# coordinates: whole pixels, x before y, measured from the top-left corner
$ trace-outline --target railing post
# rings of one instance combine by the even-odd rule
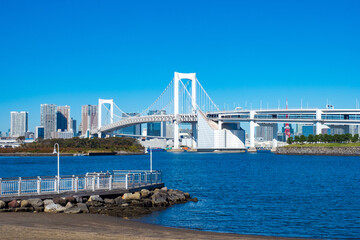
[[[57,182],[57,176],[55,176],[54,183],[54,191],[57,192],[57,185],[58,187]]]
[[[152,182],[153,176],[153,172],[150,172],[150,182],[151,186],[153,183]]]
[[[100,183],[99,178],[100,180],[99,175],[100,175],[98,172],[97,177],[97,189],[100,189]]]
[[[109,178],[109,190],[112,190],[112,175],[110,175]]]
[[[87,190],[88,184],[88,177],[89,176],[85,175],[85,185],[84,190]]]
[[[40,176],[38,176],[37,181],[37,192],[40,196],[41,192],[41,180]]]
[[[75,181],[75,192],[78,192],[79,186],[78,188],[79,181],[78,176],[76,176]]]
[[[71,182],[72,186],[72,191],[74,191],[74,188],[75,186],[74,182],[75,178],[74,180],[75,176],[73,174],[72,177],[72,184]]]
[[[0,195],[2,195],[2,178],[0,178]]]
[[[128,174],[126,174],[125,177],[125,188],[128,189]]]
[[[18,194],[20,197],[21,193],[21,185],[22,181],[21,177],[19,177],[18,184]]]
[[[145,172],[145,180],[144,178],[145,182],[145,184],[146,186],[148,181],[147,176],[147,172]]]
[[[141,188],[142,180],[142,173],[139,173],[139,185]]]
[[[92,181],[92,190],[95,191],[95,176],[93,176]]]

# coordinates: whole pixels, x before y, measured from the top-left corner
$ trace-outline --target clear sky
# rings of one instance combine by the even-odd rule
[[[10,128],[10,111],[28,111],[30,132],[40,123],[40,103],[50,103],[61,105],[70,105],[73,117],[80,122],[81,105],[96,104],[98,98],[113,98],[119,107],[128,112],[143,110],[159,95],[173,77],[173,72],[196,72],[199,80],[216,103],[222,107],[226,104],[230,107],[237,105],[259,108],[261,100],[263,108],[277,108],[279,99],[283,108],[288,97],[290,109],[300,107],[301,98],[304,106],[324,108],[327,99],[337,108],[354,108],[360,95],[360,1],[354,0],[336,1],[328,0],[320,1],[258,0],[240,1],[92,1],[35,1],[0,0],[0,132]]]

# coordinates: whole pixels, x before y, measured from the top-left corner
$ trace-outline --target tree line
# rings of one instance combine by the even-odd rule
[[[60,152],[69,153],[84,153],[90,151],[119,151],[138,152],[142,150],[143,148],[136,139],[127,137],[96,138],[91,139],[75,137],[70,139],[48,139],[44,140],[40,139],[35,142],[29,143],[21,144],[21,146],[16,148],[0,148],[0,152],[24,152],[47,153],[52,153],[55,143],[58,143],[60,147]]]
[[[352,142],[355,143],[359,141],[359,134],[351,135],[353,134],[348,133],[346,134],[336,134],[332,135],[326,134],[313,135],[311,134],[307,136],[302,135],[300,136],[290,137],[286,140],[288,144],[298,143],[302,144],[306,142],[307,143],[348,143]]]

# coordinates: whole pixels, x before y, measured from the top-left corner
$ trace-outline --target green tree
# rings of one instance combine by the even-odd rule
[[[314,137],[311,133],[307,138],[307,142],[312,143],[315,141],[314,138]]]
[[[289,137],[287,140],[287,142],[288,144],[292,144],[294,142],[292,137]]]
[[[352,142],[354,143],[359,141],[359,134],[355,134],[351,139]]]
[[[294,142],[299,143],[300,141],[300,140],[299,136],[295,136]]]
[[[299,142],[302,144],[307,141],[307,138],[303,135],[301,135],[299,139]]]
[[[314,138],[315,143],[316,143],[320,142],[321,136],[322,135],[315,135]]]

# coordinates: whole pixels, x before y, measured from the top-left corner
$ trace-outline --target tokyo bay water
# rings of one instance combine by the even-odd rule
[[[187,191],[194,197],[198,198],[199,202],[176,205],[163,211],[157,212],[135,220],[144,222],[173,227],[212,231],[275,236],[318,238],[360,238],[360,157],[314,156],[299,156],[277,155],[266,152],[261,152],[254,154],[175,153],[153,152],[153,169],[163,170],[163,178],[167,187]],[[103,171],[117,169],[149,169],[149,155],[136,155],[131,156],[62,157],[60,161],[60,169],[61,175],[83,174],[93,171]],[[55,176],[57,171],[57,161],[55,157],[0,157],[0,177]]]

